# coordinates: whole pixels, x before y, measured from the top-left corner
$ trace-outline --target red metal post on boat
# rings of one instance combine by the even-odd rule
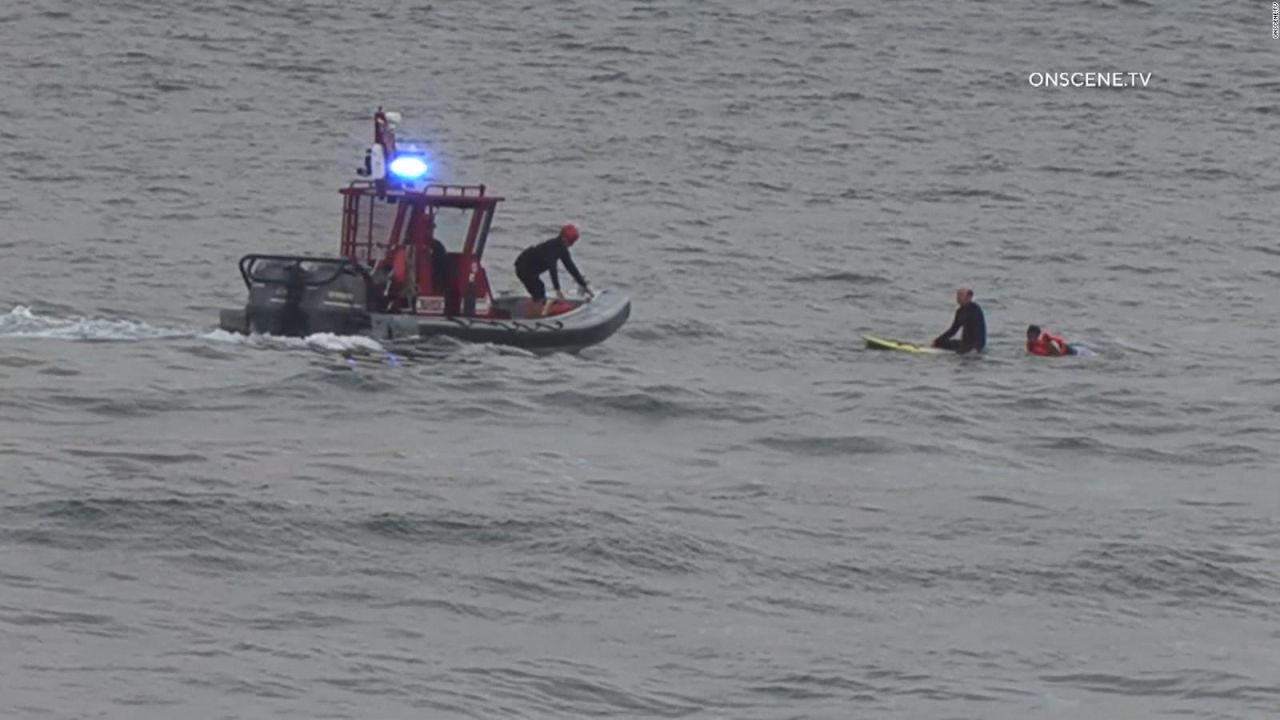
[[[357,220],[357,215],[352,206],[355,199],[350,195],[343,192],[343,211],[339,254],[347,259],[355,260],[354,249],[355,231],[353,225]]]
[[[463,315],[469,316],[475,314],[476,290],[476,280],[479,269],[479,261],[476,255],[476,241],[482,221],[482,216],[490,213],[492,209],[482,208],[477,208],[472,214],[465,242],[458,269],[459,275],[464,274],[466,280],[462,292]]]
[[[396,204],[396,215],[388,236],[385,240],[387,253],[399,247],[408,244],[403,242],[404,230],[406,226],[405,219],[406,212],[411,210],[411,207],[405,203],[401,202]],[[372,243],[372,236],[370,240]]]
[[[431,222],[426,212],[425,204],[417,198],[402,200],[401,207],[409,207],[410,218],[406,234],[401,244],[410,249],[413,261],[414,296],[427,296],[433,294],[431,269],[432,255],[428,240]]]

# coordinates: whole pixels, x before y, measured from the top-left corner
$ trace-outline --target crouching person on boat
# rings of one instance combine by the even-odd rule
[[[549,272],[557,299],[563,299],[556,265],[561,262],[589,298],[595,296],[572,260],[569,249],[577,240],[580,234],[574,224],[564,225],[556,237],[525,249],[518,257],[515,264],[516,274],[536,304],[541,306],[538,312],[544,316],[552,306],[546,295],[546,289],[540,277],[544,273]]]

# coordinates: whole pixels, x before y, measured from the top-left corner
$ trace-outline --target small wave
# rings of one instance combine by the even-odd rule
[[[729,334],[726,330],[703,320],[692,318],[690,319],[662,321],[640,324],[631,330],[629,336],[642,343],[655,342],[663,342],[676,344],[686,348],[690,342],[708,343],[712,340],[728,338]]]
[[[656,385],[618,392],[589,392],[574,390],[552,392],[541,397],[540,402],[583,411],[607,414],[620,414],[654,420],[668,420],[682,418],[717,420],[748,424],[776,419],[778,414],[771,412],[767,404],[752,402],[749,396],[737,393],[706,393],[668,385]]]
[[[1012,506],[1038,510],[1049,510],[1046,507],[1018,500],[1004,496],[984,494],[973,496],[973,499],[982,502]]]
[[[828,282],[870,284],[887,284],[891,282],[888,278],[877,275],[871,275],[863,274],[852,271],[840,271],[820,272],[816,271],[810,274],[798,275],[788,278],[788,282]]]
[[[358,531],[391,540],[417,544],[481,547],[498,546],[517,552],[577,559],[584,567],[599,568],[607,564],[633,571],[669,574],[690,574],[715,566],[741,554],[733,545],[691,534],[678,529],[636,522],[611,512],[597,511],[585,514],[558,514],[520,518],[498,517],[454,512],[429,514],[384,512],[358,520],[354,524]],[[565,585],[578,585],[581,590],[598,585],[603,580],[594,573],[588,575],[571,573],[560,580]],[[653,594],[655,589],[628,582],[617,588],[631,595]]]
[[[1186,176],[1202,180],[1215,180],[1238,177],[1238,173],[1219,168],[1203,167],[1198,168],[1190,168],[1180,171]]]
[[[31,367],[37,367],[44,364],[44,360],[34,359],[15,356],[0,356],[0,367],[22,368]]]
[[[1145,275],[1168,274],[1180,272],[1178,269],[1153,265],[1141,266],[1128,263],[1118,263],[1105,266],[1104,269],[1114,272],[1127,273],[1139,275]]]
[[[176,464],[206,461],[205,456],[192,453],[132,452],[117,450],[87,449],[68,448],[64,451],[69,455],[91,459],[108,460],[112,459],[132,461],[149,465],[156,464]]]
[[[263,566],[279,560],[271,555],[287,552],[318,532],[325,532],[329,526],[299,515],[286,506],[254,502],[237,502],[215,497],[175,498],[134,498],[109,496],[45,501],[0,507],[0,515],[4,520],[0,538],[23,544],[74,550],[100,550],[114,548],[159,553],[184,566],[199,556],[206,565],[241,570]]]
[[[1230,604],[1243,608],[1254,608],[1269,604],[1267,597],[1277,585],[1277,578],[1267,567],[1263,557],[1245,555],[1233,550],[1205,548],[1188,549],[1145,543],[1107,542],[1079,554],[1072,564],[1074,571],[1093,580],[1100,588],[1111,594],[1132,599],[1147,598],[1171,599],[1175,602],[1193,600],[1198,603],[1219,605]]]
[[[356,522],[358,529],[381,537],[412,542],[425,542],[433,544],[470,545],[501,545],[564,532],[575,525],[571,521],[547,520],[524,520],[487,517],[482,515],[455,513],[428,514],[384,512]]]
[[[764,564],[758,572],[762,578],[783,583],[794,592],[806,585],[878,593],[928,588],[940,592],[995,594],[1017,593],[1032,596],[1052,595],[1067,598],[1121,598],[1130,602],[1154,603],[1166,607],[1218,607],[1244,613],[1265,611],[1277,585],[1277,576],[1267,565],[1264,552],[1248,556],[1232,548],[1173,548],[1154,544],[1104,543],[1078,553],[1064,565],[1013,566],[1003,563],[982,563],[965,567],[942,563],[910,564],[832,560]],[[996,531],[995,523],[965,523],[969,527],[948,526],[930,536],[939,541],[955,537],[972,531],[983,535]],[[1002,520],[1001,532],[1006,542],[1031,546],[1041,541],[1027,528],[1010,527]]]
[[[1144,462],[1160,462],[1217,468],[1232,464],[1254,462],[1263,454],[1259,448],[1247,444],[1206,442],[1188,445],[1178,450],[1170,450],[1147,446],[1126,446],[1089,436],[1073,435],[1067,436],[1036,438],[1033,443],[1037,452],[1048,450],[1066,451],[1099,457],[1112,456]],[[1182,428],[1172,427],[1167,432],[1177,432]]]
[[[250,62],[245,65],[251,69],[264,71],[268,73],[275,72],[290,75],[311,76],[331,74],[336,71],[326,66],[297,63],[273,62]]]
[[[1023,202],[1024,198],[997,191],[975,188],[943,188],[941,189],[931,189],[916,193],[916,197],[923,202],[955,202],[972,199],[983,199],[1015,203]]]
[[[1220,508],[1249,507],[1249,503],[1241,501],[1223,501],[1205,500],[1194,498],[1178,498],[1176,502],[1181,505],[1195,507]]]
[[[861,694],[874,697],[877,687],[849,678],[832,675],[792,674],[786,676],[775,678],[749,688],[751,692],[771,695],[790,700],[805,699],[834,698],[843,697],[850,693]]]
[[[573,557],[584,563],[586,567],[599,568],[604,564],[611,564],[629,573],[646,572],[669,574],[692,574],[713,568],[727,561],[731,554],[727,545],[680,532],[648,525],[630,527],[615,523],[611,526],[598,528],[589,533],[580,532],[547,539],[535,539],[525,544],[524,549],[559,557]],[[659,594],[656,589],[633,585],[628,587],[629,595]],[[577,581],[589,584],[599,582],[597,578],[581,577]]]
[[[689,393],[680,389],[667,387],[648,391],[637,391],[602,394],[587,393],[576,390],[555,392],[543,396],[542,401],[568,408],[592,408],[611,413],[616,412],[658,419],[668,419],[697,413],[693,404],[680,401],[670,396]]]
[[[805,437],[766,437],[758,440],[759,444],[769,448],[797,455],[815,457],[832,457],[844,455],[893,453],[901,449],[899,445],[891,441],[859,435],[828,437],[811,436]]]
[[[1059,675],[1045,675],[1040,678],[1046,682],[1071,686],[1095,692],[1135,696],[1204,697],[1224,697],[1243,699],[1273,701],[1280,692],[1277,688],[1239,684],[1248,678],[1239,675],[1210,671],[1199,671],[1192,670],[1172,674],[1140,673],[1133,676],[1124,676],[1101,673],[1079,673]],[[1216,685],[1227,689],[1212,690]]]
[[[492,696],[518,699],[521,707],[549,716],[583,715],[587,716],[684,717],[702,709],[702,701],[654,689],[630,691],[623,687],[589,675],[595,668],[576,667],[566,674],[550,672],[537,665],[527,671],[509,667],[462,667],[455,672],[474,675],[483,679],[483,685]],[[502,712],[490,712],[489,716],[502,715]]]
[[[26,612],[0,611],[0,621],[10,625],[26,627],[51,626],[62,628],[79,628],[90,634],[110,637],[115,636],[120,637],[127,636],[131,631],[112,616],[99,614],[39,608]]]

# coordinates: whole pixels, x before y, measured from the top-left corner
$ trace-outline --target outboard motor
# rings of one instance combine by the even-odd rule
[[[279,323],[280,334],[293,337],[303,337],[310,335],[308,317],[301,307],[305,292],[307,277],[299,262],[285,266],[284,275],[285,299],[280,312]]]
[[[366,333],[372,326],[370,312],[374,306],[375,286],[366,269],[345,259],[285,256],[247,255],[240,262],[241,273],[249,290],[249,300],[245,310],[245,324],[248,332],[297,337],[318,333],[346,335]]]

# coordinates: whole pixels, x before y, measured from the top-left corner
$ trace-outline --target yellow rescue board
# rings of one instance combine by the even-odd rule
[[[863,336],[868,348],[880,350],[892,350],[915,353],[935,354],[949,352],[943,349],[926,346],[890,339],[886,339],[868,335]]]

